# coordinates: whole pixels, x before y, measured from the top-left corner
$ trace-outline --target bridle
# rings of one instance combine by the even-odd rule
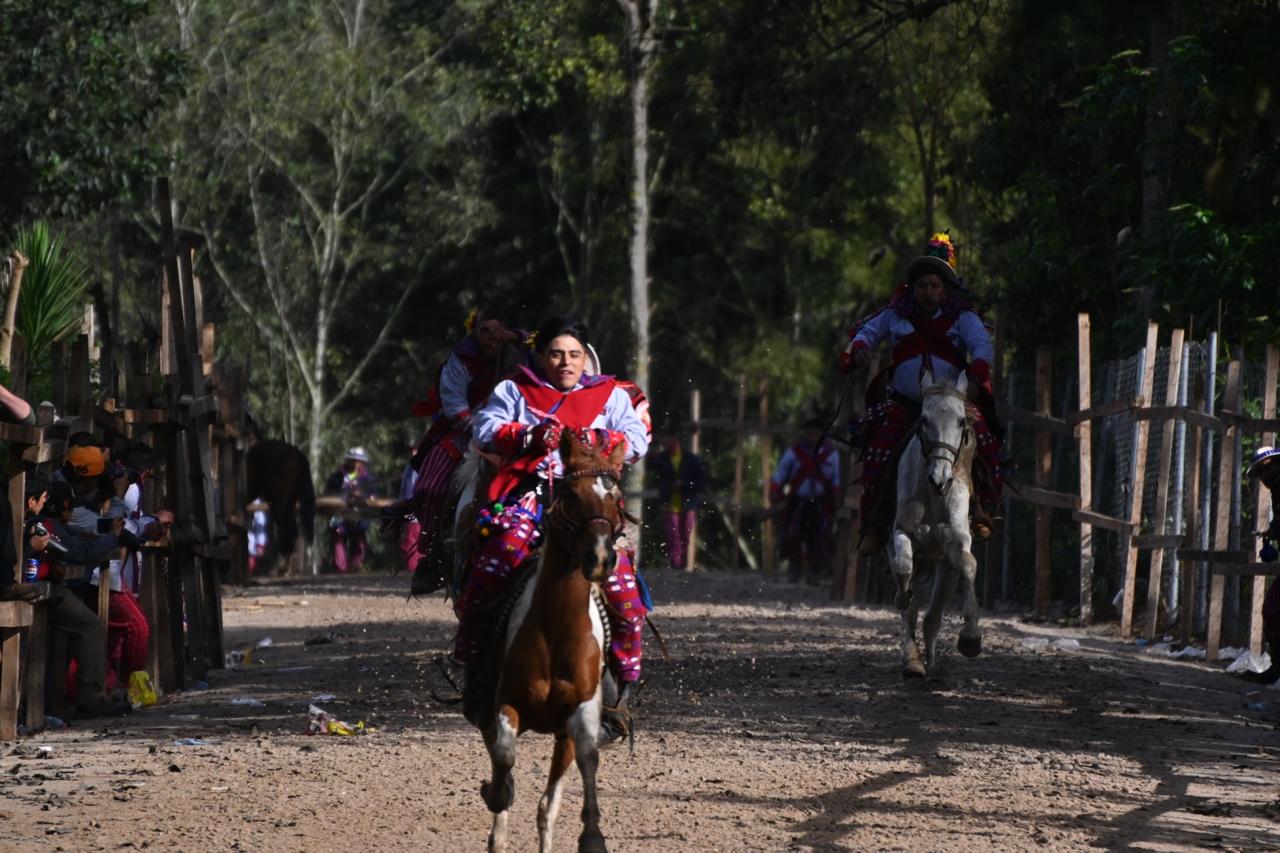
[[[579,521],[570,520],[564,512],[553,508],[547,517],[549,527],[554,527],[566,537],[567,541],[574,541],[580,533],[588,529],[599,529],[603,524],[610,542],[616,541],[624,532],[621,517],[617,523],[602,515],[594,515]],[[604,477],[609,483],[611,489],[618,487],[618,478],[613,469],[601,466],[575,470],[564,475],[563,480],[575,480],[590,477]]]
[[[954,467],[958,465],[959,456],[963,448],[971,441],[973,434],[973,418],[967,414],[968,397],[951,385],[933,385],[922,390],[922,396],[949,396],[960,400],[966,404],[966,417],[959,444],[955,445],[939,440],[931,439],[926,435],[922,424],[917,433],[922,455],[926,460],[935,459],[949,463]],[[949,460],[942,454],[950,454]]]

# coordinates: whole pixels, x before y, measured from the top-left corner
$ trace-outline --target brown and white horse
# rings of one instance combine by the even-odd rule
[[[577,849],[585,853],[607,850],[600,828],[597,795],[598,740],[602,705],[601,681],[604,663],[605,627],[598,605],[599,587],[612,570],[616,559],[614,544],[623,527],[622,494],[618,479],[626,447],[620,446],[607,459],[566,431],[560,449],[566,472],[546,516],[545,535],[534,576],[515,602],[501,646],[492,717],[480,726],[492,761],[492,778],[482,786],[482,796],[494,816],[489,842],[490,852],[508,849],[508,813],[515,794],[512,772],[516,755],[516,737],[526,731],[553,734],[555,742],[548,782],[537,811],[541,851],[551,851],[553,827],[560,807],[562,775],[575,758],[584,784],[583,828]]]

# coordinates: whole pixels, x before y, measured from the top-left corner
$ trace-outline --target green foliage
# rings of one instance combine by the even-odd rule
[[[30,263],[23,276],[19,296],[16,330],[25,338],[28,353],[45,354],[51,345],[77,332],[82,322],[88,282],[87,268],[76,250],[66,245],[63,234],[52,234],[47,223],[37,222],[28,228],[19,229],[14,238],[15,249],[27,257]]]
[[[0,233],[7,233],[24,213],[46,216],[76,217],[96,209],[100,204],[138,191],[162,163],[162,153],[145,135],[181,89],[185,70],[179,54],[160,45],[135,43],[135,33],[152,11],[152,4],[143,0],[104,0],[92,3],[61,0],[0,0],[0,169]]]

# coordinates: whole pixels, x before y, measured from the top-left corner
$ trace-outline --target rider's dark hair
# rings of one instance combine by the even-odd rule
[[[507,312],[500,307],[487,307],[478,311],[476,319],[477,324],[492,320],[496,320],[504,325],[509,325]]]
[[[577,318],[567,315],[551,317],[543,322],[536,332],[536,348],[538,352],[544,352],[552,340],[563,335],[569,335],[577,339],[584,347],[589,344],[588,331],[585,323]]]

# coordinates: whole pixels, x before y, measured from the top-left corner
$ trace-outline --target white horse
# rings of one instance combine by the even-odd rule
[[[890,566],[898,583],[896,603],[903,616],[903,677],[919,678],[933,672],[937,659],[937,638],[945,605],[954,593],[957,581],[964,578],[964,622],[956,648],[967,657],[977,656],[982,649],[975,590],[976,560],[970,552],[972,541],[969,519],[972,486],[971,470],[976,444],[973,421],[966,404],[967,379],[961,372],[955,384],[937,383],[928,371],[922,379],[922,412],[919,428],[902,453],[897,474],[897,507],[893,533],[887,546]],[[931,560],[935,567],[931,601],[924,622],[925,659],[922,663],[916,639],[918,570]]]

